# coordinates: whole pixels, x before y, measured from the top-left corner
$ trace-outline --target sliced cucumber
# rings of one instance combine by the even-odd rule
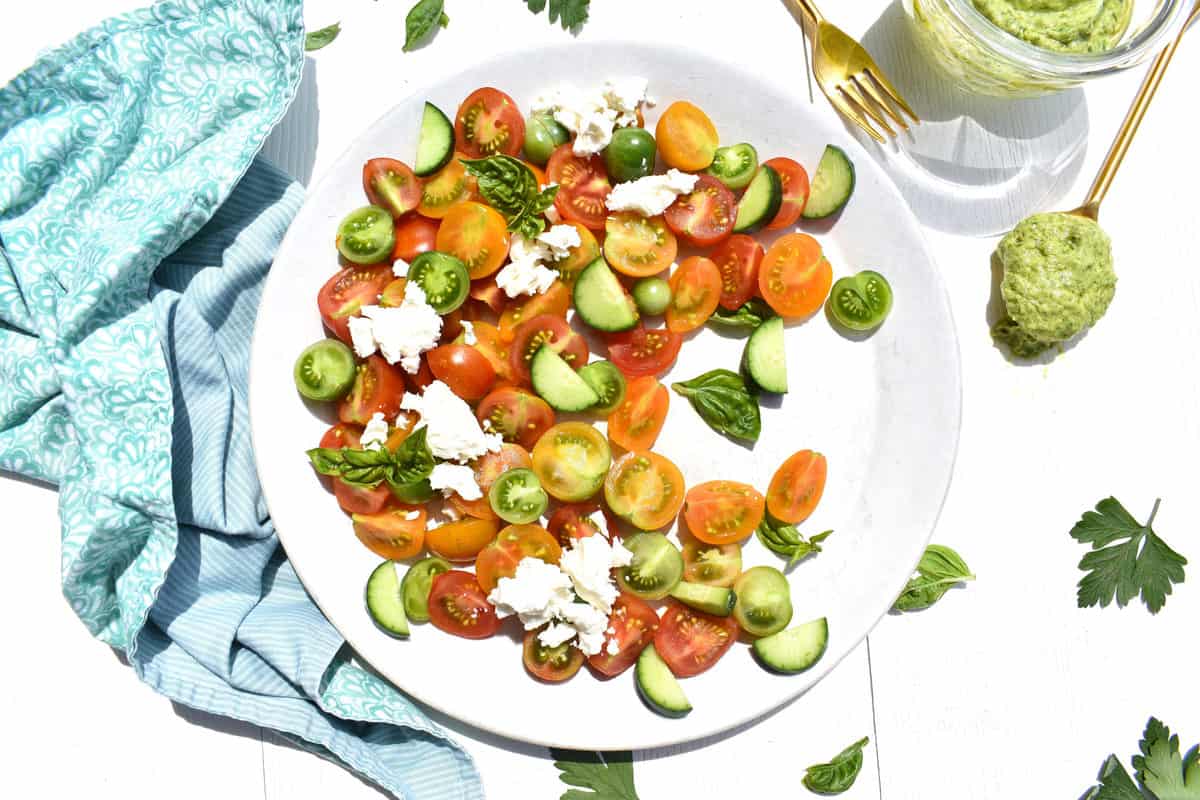
[[[693,608],[717,616],[726,617],[731,614],[736,604],[736,595],[732,589],[682,581],[669,593],[672,597]]]
[[[765,321],[752,331],[747,341],[743,358],[743,367],[745,372],[756,385],[765,391],[777,394],[788,393],[787,368],[784,341],[784,325],[781,317],[774,317]]]
[[[820,160],[811,185],[809,197],[802,215],[808,219],[818,219],[828,217],[839,211],[847,203],[855,188],[856,176],[854,165],[843,150],[833,145],[827,145]]]
[[[778,213],[782,204],[783,192],[782,181],[777,171],[770,166],[762,165],[757,171],[739,202],[734,228],[734,232],[745,233],[757,231],[771,221]]]
[[[600,396],[569,364],[550,347],[541,346],[530,361],[531,382],[535,392],[556,410],[569,412],[582,411],[592,407],[600,401]]]
[[[753,644],[753,652],[762,665],[771,670],[787,674],[793,674],[805,671],[814,665],[822,656],[826,649],[828,637],[828,628],[827,619],[823,617],[757,640]]]
[[[413,172],[418,176],[424,177],[434,174],[445,166],[453,156],[455,139],[453,122],[432,103],[425,102]]]
[[[406,638],[411,634],[403,600],[401,581],[397,574],[395,563],[389,560],[382,563],[372,572],[366,584],[365,595],[367,610],[375,624],[384,632],[396,638]]]
[[[577,313],[584,322],[595,329],[607,332],[617,332],[631,329],[637,324],[639,317],[636,305],[612,270],[603,258],[597,258],[580,272],[573,288],[573,300]]]
[[[687,715],[693,709],[678,681],[651,642],[640,654],[635,669],[635,681],[640,695],[645,703],[654,711],[668,717],[679,718]]]
[[[584,365],[579,371],[579,374],[597,394],[600,399],[590,410],[600,415],[606,416],[616,410],[626,397],[626,380],[623,374],[611,361],[601,360]]]

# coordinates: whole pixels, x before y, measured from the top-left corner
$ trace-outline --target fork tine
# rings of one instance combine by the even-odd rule
[[[879,143],[885,143],[884,137],[869,124],[851,105],[840,93],[826,91],[825,93],[830,102],[842,116],[854,123]]]
[[[863,93],[871,98],[879,108],[883,110],[889,118],[905,131],[909,130],[909,126],[905,119],[894,110],[891,104],[887,102],[882,94],[878,91],[873,82],[864,72],[857,76],[853,76],[851,80]]]
[[[896,133],[880,115],[876,113],[871,104],[860,92],[851,79],[838,85],[838,89],[864,112],[880,127],[886,132],[888,136],[894,137]]]
[[[892,85],[877,67],[869,67],[863,71],[867,76],[877,84],[881,90],[915,122],[919,124],[921,119],[904,100],[898,91]]]

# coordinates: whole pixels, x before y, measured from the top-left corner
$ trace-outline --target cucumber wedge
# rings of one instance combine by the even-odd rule
[[[530,363],[531,380],[534,391],[556,410],[569,412],[584,411],[600,402],[600,395],[560,356],[551,347],[543,345],[535,354]]]
[[[800,673],[812,667],[821,657],[826,649],[828,637],[828,628],[827,619],[823,617],[757,640],[753,643],[753,652],[762,665],[772,671],[787,674]]]
[[[743,358],[743,367],[745,372],[756,385],[765,391],[777,394],[784,394],[788,392],[786,359],[784,345],[784,326],[782,318],[774,317],[765,321],[753,330],[747,341]]]
[[[389,560],[381,563],[371,574],[366,584],[365,595],[367,610],[375,624],[384,632],[396,638],[407,638],[410,633],[409,625],[403,602],[401,583],[396,571],[396,564]]]
[[[687,715],[693,709],[678,681],[651,643],[641,653],[635,666],[635,681],[640,695],[645,703],[654,711],[668,717],[679,718]]]
[[[726,617],[731,614],[736,604],[736,594],[729,588],[712,586],[682,581],[669,593],[672,597],[691,607],[712,615]]]
[[[431,103],[425,102],[413,172],[418,176],[426,177],[435,173],[447,164],[453,156],[455,140],[453,123],[443,112]]]
[[[573,299],[576,311],[581,319],[591,327],[601,331],[614,332],[629,330],[637,324],[639,317],[636,305],[605,260],[601,256],[580,271],[573,289]]]
[[[819,163],[811,185],[809,197],[802,216],[808,219],[819,219],[831,216],[841,210],[849,200],[855,187],[856,175],[854,166],[844,151],[833,145],[828,145],[825,149]]]
[[[739,203],[733,231],[740,233],[750,233],[758,230],[770,222],[778,213],[782,204],[783,188],[781,177],[775,169],[769,166],[761,165],[755,174]]]

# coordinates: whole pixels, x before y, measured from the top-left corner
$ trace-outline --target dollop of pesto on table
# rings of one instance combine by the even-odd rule
[[[1073,53],[1100,53],[1114,48],[1124,34],[1130,23],[1134,0],[972,0],[977,10],[997,26],[1011,34],[1038,47],[1055,51]]]
[[[1095,221],[1063,213],[1042,213],[1025,219],[1003,238],[995,252],[1004,270],[1000,288],[1008,316],[993,326],[992,335],[1007,344],[1016,357],[1031,358],[1060,342],[1070,339],[1098,321],[1106,311],[1115,293],[1116,280],[1109,238]]]

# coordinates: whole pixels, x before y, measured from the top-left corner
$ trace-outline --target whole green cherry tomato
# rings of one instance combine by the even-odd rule
[[[550,114],[538,113],[530,116],[526,123],[524,145],[525,154],[528,160],[539,166],[545,166],[554,150],[569,140],[569,131],[554,119]]]
[[[614,182],[624,182],[633,181],[652,173],[655,165],[656,155],[656,146],[654,136],[642,128],[630,127],[617,129],[613,134],[611,142],[604,151],[605,164],[610,177]]]
[[[634,285],[632,294],[636,305],[641,312],[648,315],[661,315],[671,303],[672,293],[668,281],[657,277],[640,278]]]

